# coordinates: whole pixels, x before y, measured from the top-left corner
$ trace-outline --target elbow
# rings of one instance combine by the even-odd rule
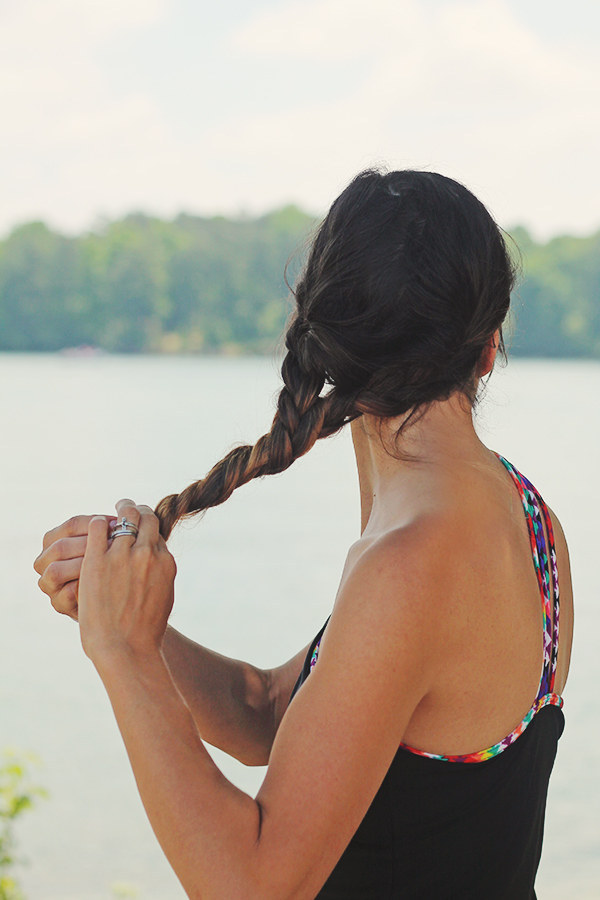
[[[190,882],[181,882],[188,900],[222,900],[232,898],[236,900],[271,900],[275,897],[282,896],[279,884],[274,884],[272,866],[264,867],[259,859],[260,845],[264,812],[259,801],[253,800],[257,815],[253,834],[247,836],[248,840],[237,843],[229,864],[218,864],[214,859],[201,876],[198,872]]]

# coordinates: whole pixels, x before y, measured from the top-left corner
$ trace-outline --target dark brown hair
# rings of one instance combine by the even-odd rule
[[[254,444],[235,447],[202,478],[178,494],[167,496],[156,506],[163,536],[167,538],[178,520],[224,502],[236,488],[257,477],[282,472],[313,446],[317,439],[330,436],[364,412],[379,418],[405,416],[397,435],[419,418],[433,401],[445,399],[458,390],[474,405],[478,386],[477,365],[487,341],[500,328],[500,353],[506,356],[501,328],[508,310],[515,274],[501,231],[483,205],[464,185],[432,172],[367,170],[359,174],[335,201],[317,233],[294,291],[296,306],[285,332],[286,353],[281,368],[283,383],[271,429]]]

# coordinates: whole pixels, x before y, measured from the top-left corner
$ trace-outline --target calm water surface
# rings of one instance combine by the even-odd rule
[[[234,444],[254,440],[269,427],[278,383],[277,363],[264,359],[69,358],[0,355],[0,408],[3,427],[0,622],[0,745],[35,750],[44,762],[37,776],[52,795],[19,826],[19,843],[29,862],[21,878],[31,900],[108,900],[116,882],[137,886],[139,900],[174,900],[185,897],[148,827],[104,689],[81,649],[75,624],[53,612],[39,591],[31,565],[45,530],[77,512],[112,512],[113,501],[123,495],[150,504],[199,477]],[[589,899],[600,897],[600,727],[596,702],[600,668],[595,630],[598,605],[597,531],[600,365],[592,363],[518,361],[495,373],[477,421],[481,438],[528,475],[562,520],[570,546],[577,614],[573,659],[565,699],[566,725],[550,787],[544,851],[537,884],[539,900]],[[358,488],[348,428],[341,435],[320,443],[286,473],[244,486],[222,507],[209,511],[202,521],[181,527],[172,541],[179,569],[173,624],[214,649],[267,667],[283,661],[308,642],[330,612],[347,548],[359,534]],[[256,791],[263,774],[214,753],[229,778],[248,791]]]

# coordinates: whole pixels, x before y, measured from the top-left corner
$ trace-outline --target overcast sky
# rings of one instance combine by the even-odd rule
[[[540,238],[567,231],[584,235],[600,228],[600,4],[595,0],[355,0],[81,0],[0,0],[1,232],[36,217],[69,232],[91,226],[100,219],[138,210],[170,216],[182,210],[198,213],[256,213],[291,201],[320,214],[354,173],[370,164],[434,169],[463,181],[485,201],[503,226],[524,222]]]

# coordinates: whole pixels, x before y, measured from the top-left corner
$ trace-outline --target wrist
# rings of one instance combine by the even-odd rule
[[[84,645],[84,651],[102,677],[104,673],[123,672],[129,669],[139,670],[154,665],[158,662],[164,665],[164,659],[160,645],[154,644],[145,644],[133,643],[121,638],[94,642],[92,645]]]

